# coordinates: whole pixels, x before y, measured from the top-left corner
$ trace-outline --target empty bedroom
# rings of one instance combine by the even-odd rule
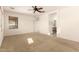
[[[79,51],[79,7],[77,6],[71,6],[73,7],[69,6],[68,7],[66,6],[1,6],[0,9],[0,52],[72,52]]]

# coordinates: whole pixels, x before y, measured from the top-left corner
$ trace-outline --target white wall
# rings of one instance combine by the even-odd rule
[[[77,41],[79,42],[79,7],[66,7],[68,8],[64,8],[60,9],[59,14],[60,15],[59,18],[60,22],[61,26],[60,24],[61,32],[59,36],[70,40]]]
[[[2,13],[1,15],[1,8],[0,11],[0,47],[2,42],[2,36],[3,38],[2,33],[2,21],[1,17]]]
[[[4,31],[4,14],[3,7],[0,7],[0,46],[1,46],[3,39],[3,37],[4,33],[3,35]]]
[[[36,18],[34,22],[35,24],[34,23],[35,27],[34,25],[35,29],[35,32],[39,32],[39,16],[36,16],[38,17],[34,17]]]
[[[71,40],[79,42],[79,7],[63,7],[65,8],[58,9],[57,12],[57,36],[60,37]],[[49,24],[48,23],[49,19],[49,15],[53,13],[55,11],[50,12],[52,13],[46,13],[40,16],[39,15],[38,29],[40,33],[47,34],[49,33]]]
[[[5,12],[5,29],[4,33],[5,31],[5,36],[12,35],[21,34],[26,33],[33,32],[33,20],[35,20],[35,18],[34,17],[30,15],[26,15],[18,13],[9,12]],[[18,29],[9,29],[9,23],[8,16],[13,16],[18,17]]]
[[[39,18],[37,25],[38,29],[37,31],[44,34],[48,34],[49,32],[49,27],[48,18],[48,14],[42,14],[44,15],[40,15]]]

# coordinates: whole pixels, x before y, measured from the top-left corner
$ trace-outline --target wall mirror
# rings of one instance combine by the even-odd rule
[[[10,16],[9,17],[9,29],[18,29],[18,17]]]

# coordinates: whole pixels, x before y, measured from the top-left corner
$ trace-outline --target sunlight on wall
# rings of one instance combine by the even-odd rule
[[[32,38],[27,38],[28,44],[33,44],[34,42]]]

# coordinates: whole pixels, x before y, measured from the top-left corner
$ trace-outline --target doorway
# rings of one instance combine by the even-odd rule
[[[57,24],[56,26],[57,19],[56,21],[57,17],[57,13],[56,12],[49,15],[49,29],[50,35],[56,36],[57,34]]]

